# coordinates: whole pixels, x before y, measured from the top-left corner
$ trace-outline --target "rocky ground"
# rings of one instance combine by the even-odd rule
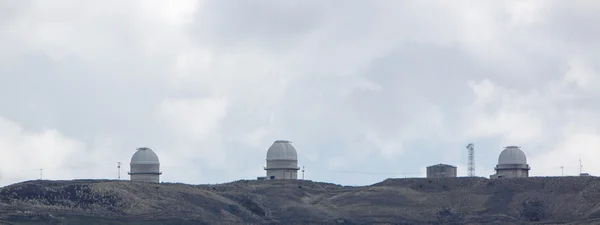
[[[240,181],[216,185],[194,185],[167,183],[151,184],[106,180],[44,181],[31,181],[10,185],[0,189],[0,223],[13,224],[480,224],[484,223],[497,224],[600,224],[600,177],[537,177],[527,178],[491,180],[485,178],[403,179],[391,179],[369,186],[353,187],[299,180],[259,181]]]

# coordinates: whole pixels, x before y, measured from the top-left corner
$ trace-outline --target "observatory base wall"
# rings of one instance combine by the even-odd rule
[[[490,176],[491,179],[504,178],[524,177],[528,177],[528,170],[520,169],[515,169],[513,170],[498,170],[497,169],[496,174]]]
[[[129,176],[131,177],[131,181],[140,182],[159,183],[160,181],[159,175],[147,174],[133,174]]]
[[[285,179],[297,179],[297,170],[267,170],[267,175],[266,179],[278,179],[276,180]]]

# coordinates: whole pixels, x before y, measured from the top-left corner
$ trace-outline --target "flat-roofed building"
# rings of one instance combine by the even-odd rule
[[[457,167],[455,166],[450,165],[446,164],[439,164],[435,165],[429,166],[427,168],[427,178],[450,178],[457,177]]]

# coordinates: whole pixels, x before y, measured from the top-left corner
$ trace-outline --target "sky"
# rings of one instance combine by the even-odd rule
[[[600,25],[600,2],[595,0],[467,1],[395,1],[261,0],[257,1],[225,0],[187,0],[169,1],[147,0],[54,0],[0,0],[0,186],[35,179],[118,179],[117,162],[122,162],[121,179],[128,179],[129,162],[137,147],[150,147],[161,160],[162,181],[196,184],[215,184],[263,176],[267,148],[276,140],[290,140],[298,151],[299,165],[305,167],[305,179],[349,185],[369,185],[389,178],[424,177],[427,166],[441,163],[457,165],[459,176],[467,176],[467,143],[475,143],[476,176],[490,177],[504,146],[517,145],[526,153],[532,176],[579,175],[581,158],[584,172],[600,176]]]

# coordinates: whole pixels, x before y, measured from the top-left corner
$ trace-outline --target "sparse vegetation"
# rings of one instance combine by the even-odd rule
[[[584,221],[588,223],[600,223],[600,179],[593,177],[555,177],[551,178],[535,178],[490,180],[482,178],[430,179],[389,179],[373,185],[361,187],[350,187],[302,180],[252,181],[243,180],[225,184],[214,185],[158,184],[137,183],[126,181],[94,180],[59,181],[29,181],[0,188],[0,223],[5,222],[48,224],[80,223],[91,224],[300,224],[361,224],[365,223],[416,224],[422,223],[445,224],[454,224],[498,222],[507,224],[537,222],[547,222]]]
[[[522,206],[520,210],[520,213],[521,217],[529,221],[540,221],[546,218],[545,205],[544,205],[542,200],[536,199],[534,200],[526,200],[522,202]]]

